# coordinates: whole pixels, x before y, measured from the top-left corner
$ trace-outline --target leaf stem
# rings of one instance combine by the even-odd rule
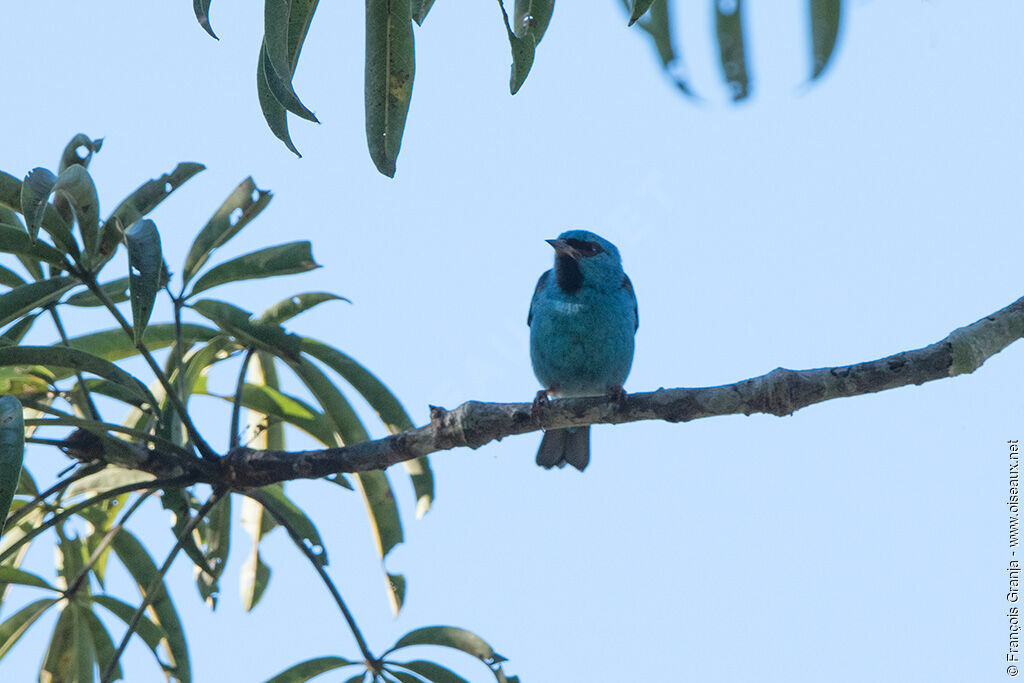
[[[191,519],[178,537],[175,544],[147,588],[141,603],[128,623],[128,628],[112,658],[101,677],[101,683],[109,683],[112,679],[121,657],[141,617],[149,606],[156,598],[161,586],[163,579],[177,555],[182,548],[184,541],[220,498],[224,489],[215,489],[209,498]]]
[[[271,507],[263,506],[264,510],[270,514],[279,525],[285,528],[294,543],[313,565],[328,589],[343,615],[354,637],[367,665],[376,671],[380,666],[380,661],[372,655],[352,615],[339,592],[331,579],[324,569],[320,560],[304,542],[301,536],[287,520],[278,514]],[[246,493],[246,495],[259,503],[258,498]]]

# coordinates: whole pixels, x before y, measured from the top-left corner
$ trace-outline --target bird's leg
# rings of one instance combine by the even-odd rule
[[[607,390],[607,396],[610,401],[615,404],[616,410],[621,410],[625,408],[627,398],[627,394],[622,385],[617,385],[613,386],[609,386]]]
[[[541,389],[536,395],[531,408],[531,417],[538,422],[546,411],[550,403],[548,396],[549,390],[545,389]]]

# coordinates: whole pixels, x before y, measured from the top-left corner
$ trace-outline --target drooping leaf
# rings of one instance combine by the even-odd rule
[[[82,608],[79,615],[87,622],[97,663],[101,672],[106,670],[115,655],[115,647],[108,631],[103,623],[90,609]],[[118,662],[115,667],[111,680],[120,680],[124,678],[123,672]]]
[[[160,284],[160,278],[163,261],[159,234],[153,221],[144,219],[135,223],[125,234],[128,252],[131,304],[133,315],[133,331],[136,344],[140,344],[151,313]]]
[[[366,0],[365,114],[367,139],[370,155],[379,172],[389,177],[394,177],[412,91],[415,71],[414,42],[410,2],[387,0]]]
[[[55,567],[57,571],[57,585],[61,591],[67,591],[73,582],[83,569],[85,559],[83,542],[76,536],[67,536],[64,532],[61,525],[56,525],[58,539],[57,552],[55,556]],[[88,581],[84,581],[79,588],[79,595],[88,593]]]
[[[0,223],[0,252],[12,253],[17,255],[21,258],[27,258],[36,262],[38,268],[38,261],[43,261],[55,266],[62,267],[65,261],[64,257],[60,251],[42,241],[32,241],[28,234],[18,226],[12,224]],[[37,275],[42,276],[42,272],[40,269]]]
[[[421,26],[435,1],[436,0],[412,0],[412,16],[416,23]]]
[[[389,432],[398,433],[413,428],[413,423],[399,401],[380,380],[353,359],[340,351],[321,342],[310,338],[302,338],[302,351],[322,362],[336,372],[351,385],[370,405],[377,413]],[[417,499],[417,517],[422,517],[430,507],[434,496],[433,478],[428,459],[423,457],[403,463],[411,477]]]
[[[0,658],[1,660],[40,616],[61,599],[55,598],[47,598],[30,603],[8,618],[0,626]]]
[[[79,254],[78,246],[71,234],[69,227],[53,206],[44,202],[41,220],[41,227],[50,235],[58,249],[76,258]],[[23,182],[7,173],[0,171],[0,206],[16,211],[22,211],[22,202]],[[34,188],[30,188],[28,200],[32,204],[37,201],[39,192]],[[39,228],[30,238],[34,240]]]
[[[61,172],[52,188],[53,193],[67,201],[74,211],[74,216],[82,235],[83,250],[88,255],[95,256],[99,249],[99,202],[94,182],[84,166],[75,164]]]
[[[24,216],[28,233],[33,241],[35,241],[42,223],[44,213],[57,178],[50,170],[37,166],[28,173],[22,182],[20,203],[22,215]]]
[[[539,45],[549,25],[553,12],[554,0],[516,0],[514,10],[512,27],[513,31],[519,38],[531,33],[535,39],[535,44]]]
[[[190,666],[184,631],[170,597],[161,581],[151,606],[156,625],[162,629],[164,637],[163,641],[171,656],[170,664],[177,679],[183,683],[189,683],[191,679]],[[122,529],[113,539],[112,548],[133,578],[141,594],[145,596],[150,584],[157,576],[157,567],[141,543],[127,530]]]
[[[99,152],[102,146],[103,138],[93,140],[86,135],[79,133],[74,136],[65,147],[62,154],[60,164],[58,168],[58,174],[73,165],[80,165],[87,168],[94,153]]]
[[[36,281],[22,285],[0,295],[0,326],[5,325],[21,317],[36,308],[44,306],[58,298],[79,283],[75,279],[67,277],[56,277],[46,280]]]
[[[211,609],[215,609],[219,596],[219,579],[224,570],[230,547],[231,517],[231,496],[224,496],[211,508],[207,516],[207,522],[198,526],[207,571],[200,570],[197,566],[195,573],[195,579],[201,595],[204,600]]]
[[[165,488],[161,495],[161,502],[164,508],[171,511],[173,515],[171,529],[174,538],[181,538],[182,550],[192,559],[200,592],[204,599],[210,596],[204,592],[205,588],[216,583],[216,579],[199,544],[200,534],[199,528],[207,523],[201,520],[189,535],[183,536],[185,530],[200,504],[189,490],[178,488]]]
[[[266,309],[260,317],[260,321],[280,324],[307,310],[327,301],[337,300],[352,303],[347,298],[324,292],[310,292],[292,296],[281,301]]]
[[[242,525],[252,540],[250,552],[240,572],[240,595],[245,611],[251,611],[260,600],[269,582],[271,571],[262,558],[259,546],[264,535],[274,526],[274,522],[259,503],[249,497],[243,499],[240,517]]]
[[[536,49],[536,36],[530,31],[520,37],[515,34],[506,14],[505,18],[507,33],[511,49],[512,61],[509,84],[510,92],[513,96],[517,93],[525,81],[532,67],[534,61]]]
[[[257,189],[251,177],[245,179],[228,197],[213,215],[194,240],[186,257],[182,273],[183,288],[198,273],[213,252],[237,234],[250,221],[264,209],[272,197],[270,192]]]
[[[212,37],[217,39],[210,22],[209,15],[209,10],[212,0],[193,0],[194,10],[197,20],[206,32]]]
[[[466,679],[447,668],[430,661],[417,660],[410,662],[396,662],[392,663],[414,672],[432,683],[469,683]]]
[[[723,73],[734,101],[743,100],[750,94],[750,80],[746,61],[742,20],[742,0],[715,0],[715,26]]]
[[[10,509],[14,494],[20,481],[24,454],[24,424],[22,406],[19,400],[13,396],[4,395],[0,397],[0,535],[2,535],[6,518]],[[4,578],[0,581],[8,582]],[[0,572],[5,568],[0,567]]]
[[[264,117],[273,134],[286,145],[288,149],[298,157],[302,156],[291,139],[288,127],[287,116],[287,111],[274,95],[272,91],[268,74],[269,62],[267,58],[265,45],[261,45],[257,66],[256,75],[258,100]]]
[[[40,683],[62,683],[66,681],[74,681],[78,683],[92,683],[94,677],[95,655],[88,623],[80,616],[80,608],[73,602],[68,602],[57,621],[40,673]]]
[[[204,299],[191,304],[191,308],[201,315],[216,323],[219,328],[236,339],[242,346],[260,349],[288,358],[297,358],[301,343],[300,338],[286,331],[278,325],[260,322],[252,319],[252,313],[223,301]]]
[[[637,20],[636,25],[649,35],[665,71],[682,93],[691,98],[696,99],[697,97],[684,77],[685,65],[673,38],[672,24],[667,0],[654,0],[650,4],[649,10]],[[630,12],[629,0],[622,0],[623,6]]]
[[[289,0],[265,0],[264,17],[264,57],[266,61],[264,71],[272,94],[286,110],[312,122],[319,122],[315,115],[300,101],[293,88],[292,81],[292,66],[288,51],[288,37],[292,7],[293,3]]]
[[[430,626],[416,629],[402,636],[384,655],[405,647],[416,645],[430,645],[441,646],[459,650],[477,658],[490,666],[507,660],[496,653],[490,645],[477,635],[465,629],[452,626]]]
[[[144,614],[138,621],[135,632],[140,636],[152,652],[158,663],[168,672],[173,672],[172,668],[164,665],[161,660],[159,650],[161,643],[166,639],[167,635],[161,627]],[[107,595],[96,595],[92,597],[92,601],[102,606],[127,624],[129,623],[137,609],[115,597]]]
[[[632,0],[632,8],[628,25],[631,26],[646,13],[655,0]]]
[[[91,373],[125,387],[143,402],[153,405],[158,405],[149,390],[138,380],[107,360],[74,348],[59,346],[50,347],[40,346],[21,346],[17,347],[0,347],[0,366],[25,365],[40,365],[74,369]]]
[[[811,36],[812,40],[812,59],[811,80],[817,79],[828,66],[836,44],[839,32],[841,17],[841,0],[810,0],[809,7]]]
[[[328,671],[355,664],[363,665],[363,662],[355,662],[340,657],[326,656],[308,660],[292,666],[266,681],[266,683],[304,683]]]
[[[394,494],[386,475],[382,470],[356,473],[357,484],[362,493],[371,525],[371,529],[382,563],[392,548],[403,540],[403,533]],[[399,612],[404,598],[405,586],[404,578],[399,575],[391,575],[386,573],[389,602],[395,615]]]
[[[406,581],[404,575],[398,574],[385,573],[388,584],[388,591],[389,602],[393,613],[396,617],[402,608],[406,591]]]
[[[209,270],[195,282],[189,297],[208,289],[230,282],[284,275],[304,272],[320,267],[313,259],[310,241],[296,241],[251,252],[221,264]]]
[[[293,502],[285,495],[283,485],[278,483],[262,487],[247,494],[254,499],[297,533],[305,545],[315,555],[320,566],[326,566],[328,562],[327,554],[321,536],[310,518]]]

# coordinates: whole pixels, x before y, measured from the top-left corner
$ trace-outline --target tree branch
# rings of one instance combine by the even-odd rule
[[[759,377],[717,387],[665,389],[628,395],[622,400],[599,397],[554,400],[538,414],[532,414],[531,403],[484,403],[471,400],[451,411],[432,406],[430,424],[379,439],[326,450],[293,452],[236,447],[225,456],[224,483],[234,488],[250,488],[298,478],[319,478],[333,473],[375,470],[442,450],[463,447],[475,448],[511,435],[547,429],[603,423],[613,424],[656,419],[679,422],[722,415],[766,413],[782,417],[809,405],[837,398],[856,396],[971,373],[1011,343],[1024,336],[1024,297],[968,326],[954,330],[946,338],[929,346],[858,364],[796,371],[780,367]]]

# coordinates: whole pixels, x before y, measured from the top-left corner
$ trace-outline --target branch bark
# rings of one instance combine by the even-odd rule
[[[856,396],[971,373],[1011,343],[1024,336],[1024,297],[968,326],[956,329],[942,340],[925,347],[858,364],[796,371],[780,367],[759,377],[717,387],[665,389],[628,395],[620,401],[606,397],[558,399],[534,415],[531,403],[488,403],[469,401],[450,411],[432,406],[430,424],[383,438],[325,450],[295,452],[234,447],[223,460],[222,482],[233,488],[243,489],[299,478],[319,478],[334,473],[376,470],[439,451],[462,447],[476,448],[511,435],[547,429],[604,423],[613,424],[646,420],[681,422],[721,415],[765,413],[783,417],[809,405],[837,398]]]

